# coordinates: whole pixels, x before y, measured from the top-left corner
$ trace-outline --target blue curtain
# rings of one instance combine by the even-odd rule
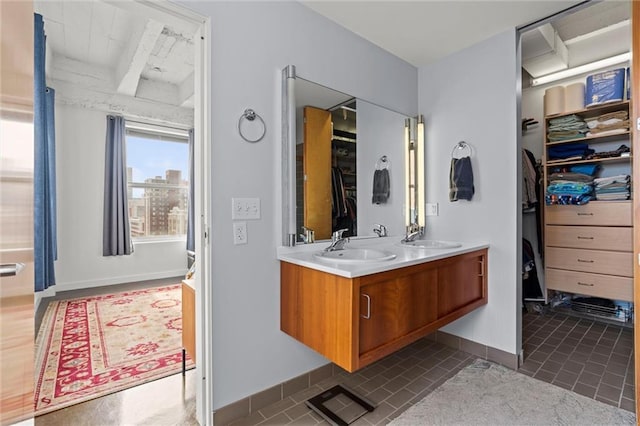
[[[56,201],[55,142],[55,123],[54,112],[55,90],[46,87],[45,70],[45,43],[46,39],[43,19],[41,15],[35,13],[34,18],[34,239],[35,291],[42,291],[55,284],[54,262],[57,258]]]
[[[194,182],[195,178],[194,174],[194,129],[189,129],[189,186],[188,203],[187,244],[187,250],[195,251],[195,218],[194,187]]]
[[[103,256],[130,255],[133,251],[133,246],[131,240],[128,206],[127,175],[126,170],[125,121],[123,117],[107,115],[107,122],[105,164],[104,200],[103,233]]]

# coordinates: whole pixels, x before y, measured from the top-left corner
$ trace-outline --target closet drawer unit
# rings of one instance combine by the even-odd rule
[[[546,242],[547,246],[566,247],[631,252],[633,248],[632,239],[632,228],[622,227],[569,226],[558,226],[550,225],[546,227]]]
[[[574,205],[556,205],[546,206],[545,212],[546,222],[549,225],[579,225],[602,226],[632,226],[632,203],[627,201],[622,202],[606,201],[595,201],[582,206]]]
[[[550,268],[545,268],[545,284],[548,289],[605,298],[609,299],[627,301],[633,301],[633,279],[631,278],[581,272],[570,271]]]
[[[547,247],[545,255],[545,261],[547,266],[551,268],[566,269],[576,271],[605,274],[628,277],[633,277],[633,261],[631,252],[620,252],[551,247]]]

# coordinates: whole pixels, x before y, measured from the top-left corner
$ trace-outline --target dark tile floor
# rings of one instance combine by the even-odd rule
[[[633,329],[616,324],[609,324],[587,319],[570,316],[563,313],[551,313],[544,315],[536,313],[523,314],[523,345],[525,360],[519,371],[533,377],[573,391],[590,398],[631,411],[635,410],[633,343]]]
[[[289,424],[304,425],[327,424],[322,418],[305,405],[306,400],[340,383],[378,406],[374,412],[368,413],[350,425],[359,426],[383,425],[388,423],[407,409],[430,393],[478,357],[427,339],[422,339],[409,346],[355,373],[342,372],[316,385],[260,410],[247,417],[230,423],[235,426],[246,425],[285,425]],[[348,401],[335,402],[342,405],[348,410]]]

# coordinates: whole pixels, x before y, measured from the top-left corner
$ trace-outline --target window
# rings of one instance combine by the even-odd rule
[[[188,135],[186,131],[128,122],[126,126],[126,150],[129,218],[132,238],[137,239],[174,238],[185,238],[187,230],[189,177],[188,159],[189,155]]]

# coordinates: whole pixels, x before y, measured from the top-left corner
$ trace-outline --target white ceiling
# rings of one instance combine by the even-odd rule
[[[92,0],[35,0],[35,10],[44,17],[48,53],[51,57],[47,64],[48,78],[87,86],[88,89],[106,91],[164,104],[193,108],[193,81],[194,51],[193,32],[183,27],[178,28],[172,23],[158,21],[158,16],[151,18],[135,13],[135,8],[129,2]]]
[[[417,67],[432,63],[450,54],[468,47],[509,29],[531,23],[551,15],[581,2],[576,0],[566,1],[534,1],[522,0],[500,1],[437,1],[429,0],[407,1],[333,1],[301,0],[301,3]]]

